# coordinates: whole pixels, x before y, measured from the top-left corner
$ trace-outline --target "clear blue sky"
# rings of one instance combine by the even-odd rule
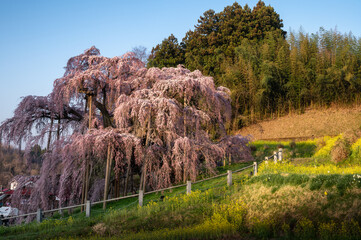
[[[70,57],[77,55],[93,45],[100,49],[101,53],[108,57],[119,56],[139,45],[145,46],[149,50],[172,33],[181,41],[187,31],[193,28],[200,16],[207,10],[212,9],[217,12],[222,11],[225,6],[233,4],[234,0],[185,0],[181,1],[161,0],[116,0],[0,0],[0,85],[1,89],[0,98],[0,122],[12,116],[12,112],[20,101],[22,96],[31,95],[46,95],[51,92],[53,81],[62,76],[64,72],[63,68]],[[297,31],[302,26],[305,32],[311,33],[317,31],[322,26],[327,29],[336,27],[342,33],[353,31],[354,36],[361,37],[361,0],[346,0],[342,1],[328,0],[305,0],[301,1],[279,0],[264,0],[265,4],[273,6],[284,22],[284,30],[292,29]],[[237,1],[243,6],[247,3],[252,8],[258,0]]]

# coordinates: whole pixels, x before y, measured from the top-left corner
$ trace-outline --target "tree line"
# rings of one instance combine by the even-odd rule
[[[180,44],[177,38],[171,35],[153,48],[148,60],[147,67],[168,67],[183,64],[187,68],[193,70],[198,69],[204,74],[214,77],[216,84],[228,87],[231,91],[233,114],[233,119],[230,127],[234,130],[263,118],[287,113],[291,111],[301,111],[310,106],[329,106],[334,103],[349,104],[358,103],[360,98],[361,82],[361,38],[355,37],[352,33],[342,34],[335,29],[327,30],[321,27],[317,33],[305,33],[302,29],[297,32],[286,33],[283,29],[283,21],[271,6],[267,6],[260,0],[252,10],[247,4],[243,7],[237,3],[226,7],[219,14],[210,9],[201,16],[194,30],[188,31]]]
[[[42,157],[44,150],[38,145],[31,147],[24,155],[24,152],[9,145],[7,146],[2,145],[0,141],[0,191],[1,187],[5,189],[9,187],[10,181],[13,178],[18,175],[35,175],[39,174],[40,169],[42,161]]]

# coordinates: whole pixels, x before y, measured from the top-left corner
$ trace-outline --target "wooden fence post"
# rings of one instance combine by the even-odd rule
[[[143,204],[143,200],[144,194],[143,190],[139,190],[139,206],[141,206],[142,208]]]
[[[87,200],[86,203],[86,217],[90,217],[91,213],[91,204],[89,200]]]
[[[63,216],[63,212],[61,204],[61,200],[59,200],[59,211],[58,211],[61,216]]]
[[[273,153],[274,161],[274,163],[277,163],[278,158],[277,153],[275,150]]]
[[[282,154],[283,156],[283,149],[281,148],[279,148],[278,156],[278,160],[281,161],[282,161],[282,156],[283,158]]]
[[[38,207],[37,214],[36,218],[38,223],[41,223],[42,221],[42,210],[39,208]]]
[[[191,181],[187,181],[187,189],[186,190],[188,196],[191,192]]]
[[[227,173],[228,174],[227,177],[227,185],[230,187],[232,184],[232,170],[228,170]]]
[[[254,176],[257,176],[258,171],[258,167],[257,162],[254,162],[253,164],[254,172]]]

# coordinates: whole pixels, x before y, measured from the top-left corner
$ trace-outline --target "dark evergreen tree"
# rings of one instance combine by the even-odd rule
[[[185,62],[187,67],[191,69],[199,69],[205,74],[216,77],[217,82],[220,75],[225,72],[222,64],[225,60],[228,63],[233,63],[235,59],[235,48],[240,45],[243,39],[260,40],[264,38],[268,32],[275,32],[285,36],[285,32],[280,28],[283,27],[282,21],[279,16],[272,7],[266,5],[260,0],[252,11],[246,4],[243,9],[238,3],[225,7],[222,12],[216,13],[212,10],[208,10],[200,18],[193,31],[188,31],[183,41],[185,49]]]
[[[177,39],[172,33],[168,38],[164,39],[161,44],[158,44],[154,49],[153,47],[150,55],[150,57],[149,55],[147,66],[150,67],[160,67],[158,68],[167,67],[174,67],[178,65],[179,64],[184,64],[184,51],[178,41]]]

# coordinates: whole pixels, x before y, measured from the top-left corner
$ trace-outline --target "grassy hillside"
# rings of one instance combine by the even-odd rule
[[[276,119],[260,122],[241,129],[238,133],[245,135],[253,135],[254,140],[263,139],[298,138],[307,137],[305,138],[311,137],[332,136],[349,131],[353,131],[360,128],[361,124],[361,108],[357,107],[351,108],[340,108],[332,107],[334,108],[322,109],[314,109],[305,111],[305,113],[301,114],[294,113]]]
[[[102,237],[107,236],[124,237],[124,234],[128,235],[133,232],[157,230],[159,226],[171,228],[178,226],[187,226],[194,223],[202,223],[205,217],[206,211],[211,209],[212,202],[216,202],[229,196],[234,190],[228,189],[226,177],[221,177],[192,185],[192,194],[187,197],[185,187],[181,187],[160,193],[145,195],[144,201],[145,207],[138,207],[138,198],[129,198],[107,204],[107,209],[104,213],[100,204],[92,207],[92,218],[85,218],[85,213],[80,213],[80,209],[76,209],[70,216],[66,211],[62,217],[57,213],[52,217],[44,221],[40,224],[35,223],[25,224],[20,226],[8,227],[0,227],[0,239],[52,239],[61,236],[65,238],[75,237],[76,238],[88,238],[92,236]],[[249,174],[249,170],[232,175],[235,186],[240,186],[245,180]],[[235,170],[251,164],[249,163],[240,163],[229,166],[217,168],[219,174],[225,173],[229,169]],[[153,212],[149,209],[155,208],[163,204],[169,204],[165,212],[163,208]],[[161,196],[165,196],[164,201],[161,201]],[[204,205],[206,199],[208,204]],[[164,224],[165,219],[168,224]],[[110,225],[105,226],[105,223]]]
[[[136,198],[125,200],[110,204],[106,212],[101,211],[101,206],[92,209],[92,218],[87,218],[77,210],[70,216],[66,215],[62,217],[58,214],[40,224],[35,223],[7,228],[0,228],[0,239],[51,239],[60,237],[63,239],[199,239],[361,239],[361,164],[358,145],[361,139],[349,146],[350,153],[348,157],[338,162],[332,161],[332,149],[337,148],[337,142],[342,136],[330,137],[300,142],[283,142],[257,141],[252,144],[253,153],[256,159],[262,159],[280,146],[284,147],[284,162],[275,164],[271,161],[260,164],[258,176],[250,177],[249,171],[233,174],[234,185],[227,188],[225,176],[193,185],[191,194],[186,196],[184,187],[162,193],[166,197],[160,201],[161,193],[147,195],[144,207],[138,207]],[[228,168],[237,169],[245,165],[233,165],[219,168],[219,172],[223,174]]]

